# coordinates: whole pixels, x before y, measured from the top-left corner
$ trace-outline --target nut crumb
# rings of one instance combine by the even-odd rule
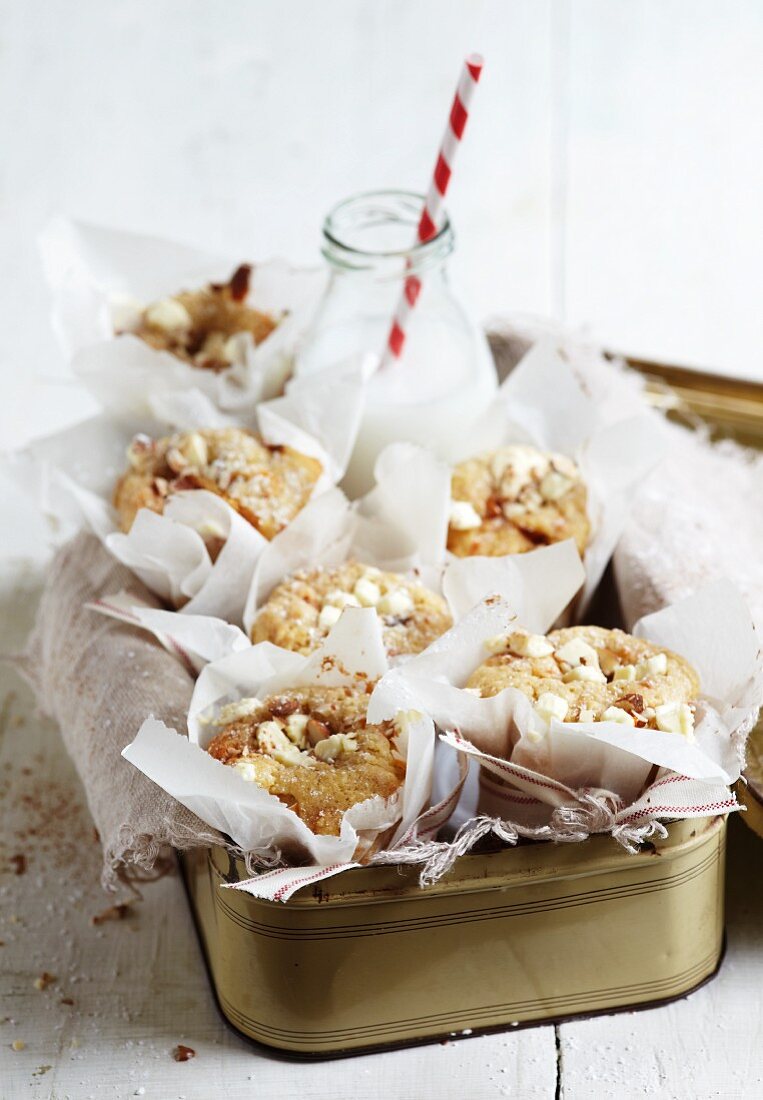
[[[90,923],[95,926],[111,920],[121,920],[127,917],[130,912],[130,903],[118,903],[105,909],[100,913],[92,916]]]
[[[34,981],[35,988],[42,991],[48,988],[49,985],[54,984],[57,980],[56,976],[44,970],[41,975],[37,977]]]
[[[71,1006],[75,1004],[74,1000],[69,997],[65,997],[60,999],[60,1004],[65,1005]]]
[[[16,875],[21,875],[25,873],[27,869],[27,857],[23,854],[17,854],[10,857],[9,861],[12,865]]]
[[[23,1040],[17,1039],[11,1043],[11,1049],[17,1052],[23,1051],[26,1048],[26,1044]]]
[[[196,1053],[194,1049],[184,1045],[180,1044],[173,1049],[172,1055],[175,1061],[180,1062],[184,1062],[194,1057]]]

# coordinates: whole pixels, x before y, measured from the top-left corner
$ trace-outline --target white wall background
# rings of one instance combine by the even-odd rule
[[[90,410],[68,381],[47,325],[47,303],[36,254],[35,234],[57,212],[225,248],[244,257],[282,253],[302,261],[316,260],[322,216],[335,200],[354,191],[382,185],[425,188],[462,56],[473,48],[486,54],[486,68],[448,203],[459,238],[453,279],[478,317],[509,310],[548,314],[583,326],[622,350],[763,378],[763,316],[760,269],[763,240],[763,4],[758,0],[224,0],[0,0],[1,293],[0,368],[3,443],[10,446]]]

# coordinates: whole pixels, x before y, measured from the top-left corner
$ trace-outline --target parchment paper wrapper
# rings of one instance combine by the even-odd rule
[[[545,334],[510,372],[485,414],[465,432],[461,445],[462,459],[508,444],[524,443],[567,455],[577,463],[588,490],[588,510],[592,525],[592,538],[585,554],[586,579],[576,607],[577,618],[583,613],[601,578],[629,514],[633,495],[648,473],[662,460],[666,448],[662,422],[637,402],[601,403],[596,391],[581,384],[555,338]]]
[[[5,459],[11,477],[23,480],[54,526],[66,535],[82,525],[97,535],[108,549],[161,598],[191,614],[207,614],[240,623],[257,558],[271,544],[219,496],[199,489],[171,495],[161,516],[141,509],[128,535],[119,531],[111,500],[116,480],[126,467],[125,451],[136,430],[155,437],[176,429],[218,427],[239,422],[236,417],[221,413],[199,392],[163,395],[152,418],[114,420],[105,414],[31,444],[24,451]],[[327,491],[342,495],[331,486],[342,476],[358,426],[363,397],[362,380],[349,373],[329,384],[301,385],[298,393],[261,404],[248,426],[259,430],[267,443],[287,445],[321,460],[324,472],[315,487],[313,497],[297,520],[309,524],[303,513],[315,505],[319,526],[326,509],[319,499]],[[212,532],[225,543],[213,564],[203,535]]]
[[[201,720],[229,701],[311,685],[356,685],[362,690],[386,671],[387,665],[377,617],[371,609],[352,609],[336,624],[319,651],[306,658],[263,643],[206,666],[198,679],[188,715],[188,739],[153,718],[144,722],[132,744],[122,754],[154,782],[207,823],[227,835],[255,861],[271,863],[281,857],[320,868],[352,863],[369,854],[374,844],[383,838],[385,846],[393,847],[422,813],[430,795],[434,752],[434,730],[431,720],[420,714],[397,715],[404,728],[396,744],[406,763],[406,777],[399,793],[390,799],[372,798],[345,812],[339,836],[316,836],[294,812],[275,797],[202,751],[216,731]]]
[[[258,402],[279,395],[291,369],[296,345],[310,318],[326,281],[322,270],[296,269],[281,259],[253,265],[248,303],[281,321],[274,331],[256,347],[249,333],[239,336],[240,361],[221,373],[195,368],[166,352],[154,350],[133,334],[115,336],[115,328],[129,328],[142,307],[183,290],[198,290],[211,282],[224,283],[248,256],[228,257],[160,239],[56,218],[41,234],[40,243],[44,269],[52,294],[52,322],[64,352],[76,374],[104,408],[120,419],[142,417],[151,411],[146,395],[181,393],[193,388],[202,392],[223,410],[251,413]]]
[[[739,808],[727,787],[739,777],[744,738],[756,719],[763,691],[757,638],[745,604],[730,582],[720,582],[673,606],[644,619],[636,626],[636,634],[686,656],[698,670],[702,684],[693,743],[680,735],[621,727],[615,723],[552,723],[540,742],[533,734],[533,712],[528,698],[513,688],[485,700],[463,689],[471,673],[486,657],[485,641],[516,626],[518,616],[503,600],[488,598],[424,653],[388,673],[375,690],[368,713],[372,722],[412,698],[445,732],[446,744],[477,759],[499,782],[487,778],[490,812],[511,834],[561,840],[579,840],[593,832],[609,832],[627,847],[632,847],[657,827],[658,820],[711,815]],[[473,784],[469,792],[473,804],[460,809],[462,852],[484,832],[484,819],[470,827],[467,819],[481,810]],[[532,630],[542,630],[544,616],[525,624]],[[447,870],[448,854],[439,849],[438,856]],[[656,784],[646,785],[656,770]]]

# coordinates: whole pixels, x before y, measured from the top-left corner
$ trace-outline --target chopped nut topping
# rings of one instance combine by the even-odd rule
[[[310,717],[307,723],[306,730],[309,741],[314,746],[320,742],[328,738],[331,734],[329,727],[324,723],[313,717]]]

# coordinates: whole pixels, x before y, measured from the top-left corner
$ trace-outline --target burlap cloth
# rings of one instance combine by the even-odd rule
[[[171,866],[171,849],[221,842],[223,838],[121,757],[121,750],[132,741],[144,719],[151,714],[183,732],[194,682],[182,665],[146,633],[107,618],[85,607],[86,601],[126,589],[155,607],[161,604],[124,566],[115,561],[94,536],[80,533],[59,550],[49,568],[35,626],[24,654],[15,663],[34,689],[40,709],[58,723],[68,751],[82,780],[92,818],[100,836],[104,855],[103,885],[108,889],[162,874]]]
[[[183,732],[194,682],[179,662],[148,635],[85,608],[85,602],[126,588],[156,607],[160,604],[126,568],[114,561],[93,536],[80,534],[59,550],[49,570],[35,628],[19,667],[32,685],[42,710],[56,720],[81,778],[104,851],[103,884],[108,888],[161,874],[171,865],[171,850],[222,842],[223,838],[152,783],[119,755],[149,714]],[[692,591],[705,581],[724,574],[735,580],[747,598],[759,629],[763,628],[763,514],[757,506],[763,481],[763,458],[741,448],[711,445],[702,435],[671,426],[671,452],[659,471],[647,480],[634,501],[633,514],[614,558],[626,624]],[[576,347],[572,362],[583,384],[599,397],[635,414],[642,405],[640,383],[590,349]],[[501,325],[489,334],[500,376],[505,376],[537,334]]]

